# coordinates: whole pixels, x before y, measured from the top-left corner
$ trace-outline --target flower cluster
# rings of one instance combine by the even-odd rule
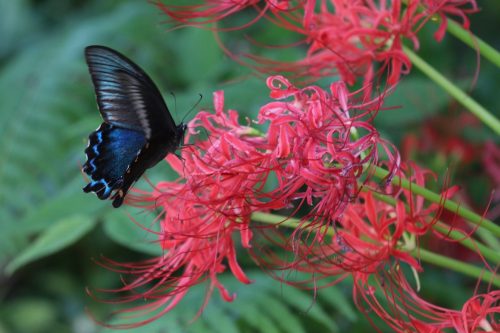
[[[403,273],[401,267],[396,265],[387,269],[386,271],[370,281],[365,277],[357,275],[355,280],[353,296],[360,309],[369,309],[382,319],[396,332],[435,333],[450,332],[450,331],[463,333],[476,332],[496,332],[500,329],[500,325],[496,317],[500,311],[498,307],[500,303],[500,291],[493,291],[475,295],[465,302],[461,309],[455,310],[435,305],[421,298]],[[388,301],[388,305],[383,304]]]
[[[468,29],[470,23],[467,15],[478,11],[475,0],[413,0],[409,1],[395,0],[390,1],[314,0],[279,1],[243,1],[211,0],[198,5],[168,6],[160,2],[158,6],[172,19],[177,22],[198,25],[215,22],[249,7],[255,9],[256,17],[244,26],[225,28],[215,28],[222,31],[229,30],[242,29],[265,17],[273,24],[296,33],[299,40],[307,45],[307,52],[303,59],[285,63],[251,54],[245,55],[257,63],[252,67],[268,73],[289,73],[295,77],[318,78],[327,76],[338,75],[349,84],[354,84],[361,76],[366,86],[377,84],[377,78],[385,74],[388,86],[393,86],[398,82],[401,75],[410,72],[411,62],[403,49],[403,41],[407,39],[414,49],[418,49],[420,45],[417,34],[430,19],[438,20],[439,24],[434,36],[438,42],[444,38],[449,16],[460,19],[464,28]]]
[[[352,294],[358,308],[366,313],[372,312],[397,332],[444,332],[450,329],[460,332],[497,331],[500,295],[497,291],[476,292],[460,309],[450,309],[438,306],[422,298],[407,277],[410,270],[416,277],[425,270],[419,258],[422,242],[431,248],[436,240],[447,245],[464,247],[460,240],[468,239],[466,251],[493,272],[477,249],[482,245],[468,237],[475,231],[462,219],[456,224],[458,208],[445,210],[445,202],[457,194],[458,188],[445,185],[437,200],[425,200],[422,191],[437,176],[411,162],[402,162],[396,148],[380,136],[372,121],[383,105],[385,92],[373,98],[377,76],[386,78],[388,86],[393,87],[412,66],[403,48],[403,41],[408,40],[414,49],[419,49],[418,31],[430,20],[436,18],[439,24],[434,37],[439,42],[444,36],[448,16],[458,17],[465,28],[470,24],[467,15],[478,10],[474,0],[357,1],[339,0],[302,1],[272,0],[210,0],[188,5],[169,5],[157,1],[158,7],[177,22],[199,26],[218,22],[241,11],[255,11],[255,17],[240,27],[215,26],[218,32],[245,28],[263,19],[270,23],[299,34],[308,47],[305,58],[286,64],[252,55],[246,55],[258,63],[254,68],[276,73],[292,72],[303,79],[339,75],[343,80],[331,83],[327,89],[312,85],[301,88],[280,74],[267,77],[271,101],[260,108],[257,118],[241,123],[237,110],[226,110],[223,91],[213,93],[214,112],[202,111],[190,122],[181,156],[169,155],[167,160],[179,176],[176,180],[157,183],[151,192],[145,192],[127,203],[152,208],[160,208],[158,238],[164,253],[161,257],[137,264],[121,264],[109,261],[107,265],[127,276],[122,288],[109,292],[125,293],[122,302],[146,301],[144,305],[125,311],[140,314],[152,313],[149,319],[121,327],[144,324],[172,310],[193,286],[205,281],[208,285],[205,303],[215,290],[226,301],[232,301],[234,297],[219,280],[220,273],[230,272],[240,283],[251,283],[239,261],[238,247],[250,254],[259,265],[282,281],[287,274],[277,274],[291,270],[307,273],[304,280],[285,281],[305,288],[329,286],[348,278],[354,280]],[[497,159],[489,157],[484,160],[492,177],[496,176]],[[354,93],[348,90],[360,78],[364,78],[362,88]],[[494,146],[487,150],[499,154]],[[445,150],[455,151],[456,145]],[[272,221],[265,218],[273,213]]]
[[[208,296],[217,289],[226,301],[232,300],[231,294],[219,283],[217,276],[228,268],[239,281],[246,284],[250,281],[237,262],[236,243],[247,249],[251,249],[254,230],[250,215],[254,212],[293,208],[298,211],[302,206],[306,211],[296,232],[327,227],[340,218],[358,192],[364,164],[378,164],[378,150],[382,147],[389,153],[392,148],[380,138],[378,132],[366,120],[378,105],[377,101],[355,105],[344,84],[334,83],[327,92],[315,86],[298,89],[282,76],[269,77],[267,82],[273,101],[263,106],[259,111],[258,122],[269,127],[265,134],[247,125],[239,124],[236,110],[224,111],[224,96],[222,91],[214,93],[214,114],[202,111],[190,122],[187,143],[195,134],[195,143],[183,148],[181,158],[171,154],[167,159],[181,178],[173,182],[159,182],[153,192],[142,198],[141,206],[162,207],[160,242],[165,252],[163,256],[138,266],[132,274],[136,276],[122,288],[112,292],[126,292],[138,290],[148,286],[149,290],[124,297],[123,302],[148,299],[152,302],[140,307],[140,311],[149,310],[156,313],[154,319],[172,309],[182,298],[191,286],[209,278],[210,284]],[[307,253],[301,253],[301,246],[297,247],[295,264],[309,259],[322,243],[322,233],[315,233],[315,237]],[[206,140],[200,140],[197,135],[200,127],[208,133]],[[391,164],[393,171],[397,170],[399,159],[396,154]],[[270,180],[277,184],[274,189],[264,190]],[[350,137],[352,130],[360,132],[358,140]],[[239,235],[239,243],[233,237]]]
[[[268,11],[275,12],[286,11],[290,10],[292,5],[290,0],[267,0],[263,1],[257,0],[211,0],[202,2],[192,5],[178,5],[166,4],[160,1],[156,3],[159,8],[175,20],[182,23],[200,25],[217,22],[231,15],[250,7],[255,9],[258,13],[257,17],[244,26],[251,25],[257,21]],[[264,6],[260,6],[262,1]]]

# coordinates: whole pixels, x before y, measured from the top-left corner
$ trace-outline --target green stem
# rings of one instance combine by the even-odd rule
[[[450,226],[441,222],[437,222],[433,227],[433,229],[446,236],[459,242],[459,243],[475,252],[479,252],[485,259],[489,260],[497,265],[500,265],[500,253],[478,241],[472,238],[468,235],[461,231],[457,230],[450,230]]]
[[[493,233],[496,237],[500,237],[500,227],[493,222],[454,202],[448,199],[444,199],[442,195],[433,192],[425,188],[410,182],[397,176],[394,176],[391,181],[392,184],[399,186],[425,198],[431,202],[437,203],[449,211],[461,216],[472,223]],[[387,170],[373,165],[373,175],[380,179],[385,179],[390,174]]]
[[[498,67],[500,67],[500,52],[499,52],[468,30],[464,29],[461,25],[454,21],[455,20],[448,19],[448,25],[447,30],[453,35],[463,42],[468,45],[472,48],[478,50],[481,55],[488,60]]]
[[[470,30],[463,28],[460,24],[453,20],[447,17],[447,31],[463,42],[467,45],[476,50],[478,50],[481,55],[500,68],[500,53],[471,32]],[[432,21],[440,23],[442,18],[438,15],[434,15]],[[425,10],[424,6],[419,6],[419,11],[421,12]],[[407,0],[403,0],[405,4],[408,5]]]
[[[433,224],[433,229],[443,235],[458,242],[462,245],[466,247],[475,252],[479,252],[484,258],[492,262],[497,265],[500,264],[500,253],[488,247],[482,243],[478,241],[473,239],[468,235],[461,231],[457,230],[450,230],[449,226],[439,221]],[[390,196],[385,194],[377,193],[372,192],[374,196],[379,200],[387,203],[394,206],[396,205],[396,199]],[[362,191],[368,191],[371,190],[365,187]],[[406,210],[409,211],[410,209],[406,204]]]
[[[492,114],[464,92],[432,67],[422,59],[418,55],[408,48],[404,46],[404,51],[408,56],[413,64],[436,83],[440,86],[471,112],[475,115],[484,123],[492,129],[496,134],[500,134],[500,120],[493,116]]]
[[[440,255],[431,252],[420,248],[411,251],[412,255],[419,258],[423,261],[442,267],[448,268],[455,271],[475,278],[479,278],[493,285],[500,287],[500,277],[479,267]],[[259,212],[254,212],[252,215],[252,220],[262,223],[268,224],[272,224],[290,228],[297,228],[300,222],[300,219],[287,217],[274,214]],[[334,235],[334,230],[331,228],[326,232],[330,235]]]
[[[423,261],[433,264],[440,267],[448,268],[453,270],[475,278],[479,278],[486,282],[491,284],[497,287],[500,287],[500,276],[493,273],[482,268],[469,264],[425,250],[426,249],[416,249],[411,252],[413,256],[419,257]]]
[[[296,229],[300,223],[308,223],[299,219],[275,214],[259,212],[254,212],[251,217],[253,221],[256,221],[262,223],[269,224],[273,224],[285,227]],[[333,236],[335,230],[331,229],[327,231],[327,235]]]

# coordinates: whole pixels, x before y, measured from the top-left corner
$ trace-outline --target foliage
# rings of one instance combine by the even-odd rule
[[[168,31],[157,9],[148,2],[128,1],[76,1],[61,5],[59,1],[0,1],[0,11],[6,19],[0,20],[0,202],[0,332],[105,332],[109,330],[95,324],[84,311],[88,308],[99,317],[105,317],[110,310],[85,294],[85,287],[119,286],[119,277],[97,267],[91,259],[104,255],[113,259],[145,258],[160,251],[153,239],[146,238],[131,220],[152,221],[154,217],[136,209],[113,211],[110,205],[82,192],[85,179],[81,172],[88,133],[100,123],[88,74],[83,58],[83,47],[92,44],[109,45],[129,55],[145,68],[159,86],[176,118],[181,119],[196,101],[198,92],[204,96],[201,105],[211,108],[211,92],[224,87],[227,105],[255,115],[265,98],[266,87],[259,77],[245,77],[249,73],[225,58],[209,31],[190,29]],[[199,286],[191,291],[176,310],[153,324],[134,331],[153,332],[332,332],[366,330],[367,322],[354,313],[349,298],[340,288],[327,288],[316,295],[281,284],[260,273],[252,273],[253,284],[249,286],[238,284],[229,277],[223,283],[239,296],[233,303],[225,303],[214,297],[198,320],[186,326],[195,316],[204,299],[205,287]],[[382,133],[396,142],[403,139],[406,133],[419,130],[418,124],[446,111],[451,99],[417,76],[399,87],[401,94],[392,96],[388,103],[395,106],[404,104],[408,112],[383,111],[378,120]],[[498,101],[490,97],[498,86],[498,76],[491,73],[485,63],[475,94],[491,109],[500,110]],[[447,67],[457,47],[449,40],[437,53],[424,47],[423,52],[431,54],[436,63]],[[457,168],[458,181],[467,184],[484,181],[484,175],[471,172],[478,165],[476,161],[464,171]],[[452,67],[466,68],[468,82],[473,72],[467,65],[475,57],[471,52]],[[455,297],[460,297],[464,281],[454,281],[449,287]],[[172,177],[153,170],[147,173],[151,180]],[[445,170],[448,165],[445,159],[429,161],[422,157],[429,163],[438,164],[438,169]],[[478,141],[479,135],[494,139],[490,134],[472,132],[467,135]],[[485,11],[485,26],[493,15]],[[435,296],[444,300],[448,298],[435,290]],[[419,104],[421,95],[426,97],[424,105]],[[143,179],[138,186],[149,187]],[[167,94],[175,91],[175,100]]]

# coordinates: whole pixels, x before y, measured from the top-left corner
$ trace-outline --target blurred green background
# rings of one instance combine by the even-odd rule
[[[131,261],[143,259],[159,253],[154,238],[131,222],[131,217],[149,226],[155,216],[129,207],[114,210],[111,205],[81,191],[86,181],[79,168],[85,161],[84,151],[88,135],[101,122],[83,55],[84,46],[95,44],[107,45],[124,53],[144,68],[158,85],[178,122],[197,101],[199,92],[204,96],[198,108],[212,108],[211,92],[225,89],[227,107],[237,109],[244,115],[255,116],[260,106],[270,100],[264,81],[224,56],[209,31],[188,28],[169,31],[165,16],[149,2],[128,0],[117,1],[0,0],[0,332],[67,332],[88,333],[108,331],[88,317],[87,310],[104,321],[113,308],[86,295],[85,288],[106,288],[120,286],[119,276],[100,267],[93,261],[103,255],[116,261]],[[136,332],[288,332],[363,332],[370,329],[367,320],[353,309],[349,284],[323,290],[316,294],[291,288],[273,280],[258,270],[243,253],[240,260],[255,283],[249,286],[240,285],[230,276],[221,278],[230,291],[238,294],[234,303],[224,303],[216,293],[197,322],[191,322],[204,300],[205,286],[195,287],[177,309],[150,325],[132,330]],[[388,104],[402,106],[404,110],[379,115],[377,125],[385,137],[400,145],[409,134],[425,135],[425,126],[433,126],[437,119],[456,118],[462,109],[425,78],[414,72],[403,82]],[[432,40],[433,28],[423,30],[421,55],[465,87],[470,87],[475,68],[475,53],[448,36],[441,45]],[[425,293],[444,306],[456,306],[469,296],[474,282],[457,277],[448,279],[446,293],[434,282],[444,278],[442,272],[430,269],[424,277]],[[454,180],[466,188],[479,207],[489,195],[489,186],[478,154],[473,161],[453,169]],[[473,94],[485,106],[498,114],[500,79],[497,70],[484,61]],[[497,34],[499,2],[489,2],[485,11],[474,18],[473,30],[498,49],[500,44]],[[450,162],[461,162],[437,147],[432,154],[412,151],[408,155],[441,174],[448,168]],[[483,126],[455,128],[450,135],[479,148],[487,139],[497,139]],[[147,176],[153,181],[174,178],[165,163],[161,163]],[[280,31],[255,27],[253,33],[270,42],[286,37]],[[264,55],[290,58],[299,57],[303,50],[263,50]],[[250,46],[240,37],[227,37],[228,43],[245,49]],[[148,187],[143,180],[137,186]],[[175,92],[175,100],[168,92]]]

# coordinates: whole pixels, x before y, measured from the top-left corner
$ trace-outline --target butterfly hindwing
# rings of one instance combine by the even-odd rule
[[[89,136],[89,144],[86,150],[87,160],[82,170],[90,176],[91,182],[82,189],[86,192],[95,192],[100,199],[113,199],[113,207],[120,207],[129,188],[149,168],[155,165],[169,153],[174,153],[182,140],[186,127],[183,123],[176,125],[158,89],[145,72],[130,60],[118,52],[103,46],[90,46],[85,49],[85,55],[95,89],[97,102],[104,123]]]
[[[83,171],[90,175],[91,181],[84,189],[85,192],[94,191],[100,199],[107,199],[115,189],[121,189],[126,193],[126,189],[122,189],[124,181],[124,176],[146,143],[145,136],[140,132],[128,129],[121,128],[104,123],[100,127],[89,136],[89,144],[85,152],[87,155],[87,160],[83,167]]]

